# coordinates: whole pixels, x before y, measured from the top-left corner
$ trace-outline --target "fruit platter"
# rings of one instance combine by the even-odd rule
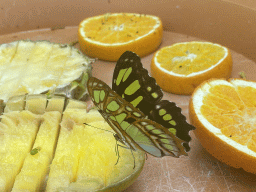
[[[184,191],[256,191],[256,58],[255,54],[256,46],[256,3],[249,0],[242,1],[228,0],[200,2],[195,0],[179,1],[135,1],[106,0],[94,1],[26,1],[4,0],[0,7],[0,191],[24,192],[29,191],[80,191],[123,191],[127,192]]]

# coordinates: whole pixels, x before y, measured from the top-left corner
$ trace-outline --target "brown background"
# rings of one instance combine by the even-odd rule
[[[177,42],[197,40],[209,41],[227,46],[231,49],[234,65],[232,73],[232,77],[239,77],[238,72],[245,71],[248,80],[256,80],[255,71],[256,73],[256,2],[253,0],[191,0],[140,0],[75,0],[71,1],[65,0],[28,0],[24,1],[12,0],[1,0],[0,9],[0,43],[5,43],[20,39],[25,39],[40,40],[45,39],[53,42],[70,43],[77,40],[77,26],[81,20],[87,17],[110,12],[133,12],[157,15],[162,19],[165,30],[161,47],[169,45]],[[144,168],[141,174],[134,184],[125,191],[135,192],[188,191],[198,192],[207,191],[239,191],[243,192],[252,191],[256,191],[256,175],[248,173],[240,169],[231,168],[212,157],[200,144],[192,132],[191,151],[188,157],[182,157],[178,159],[169,157],[160,158],[160,159],[149,156]],[[102,61],[98,60],[93,67],[93,75],[105,81],[110,85],[113,73],[115,63]],[[164,98],[176,102],[188,119],[188,103],[191,96],[182,96],[165,93]],[[141,59],[145,68],[149,69],[153,53]],[[53,30],[49,28],[62,28]]]

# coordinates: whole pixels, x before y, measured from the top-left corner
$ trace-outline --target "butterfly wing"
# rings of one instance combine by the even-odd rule
[[[99,111],[105,119],[117,134],[123,143],[132,149],[136,149],[137,147],[156,157],[169,156],[179,157],[181,155],[187,155],[183,146],[182,145],[183,141],[178,138],[159,124],[146,118],[145,115],[131,104],[123,99],[108,86],[103,82],[96,78],[91,77],[88,82],[88,91],[91,98],[95,105],[98,107]]]
[[[149,115],[149,112],[153,109],[154,105],[160,101],[163,97],[163,93],[160,88],[156,83],[155,79],[149,76],[147,70],[143,68],[139,55],[138,57],[134,52],[127,51],[122,54],[117,63],[114,71],[112,85],[112,89],[123,98],[127,101],[131,103],[135,107],[140,109],[145,115]]]
[[[127,52],[123,53],[117,62],[114,72],[112,84],[112,89],[121,96],[127,101],[133,104],[133,106],[139,109],[152,120],[160,124],[176,135],[176,136],[185,141],[183,144],[187,151],[191,150],[190,149],[188,144],[191,139],[189,131],[196,128],[186,122],[186,118],[181,112],[181,108],[177,107],[175,103],[165,100],[162,101],[163,93],[160,87],[156,83],[155,79],[149,76],[148,72],[145,68],[144,69],[139,56],[134,53],[130,51],[125,51]]]
[[[181,108],[177,107],[175,103],[167,100],[162,100],[157,104],[155,105],[153,110],[152,110],[149,118],[152,119],[158,123],[165,127],[179,138],[187,142],[182,143],[186,150],[187,151],[191,150],[188,144],[191,139],[190,134],[189,136],[189,131],[194,129],[196,128],[188,123],[187,124],[186,118],[181,112]]]

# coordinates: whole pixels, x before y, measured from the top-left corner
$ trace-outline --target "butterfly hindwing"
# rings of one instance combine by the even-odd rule
[[[103,82],[98,79],[91,77],[88,82],[88,90],[93,102],[98,107],[99,111],[106,120],[117,134],[120,141],[121,141],[127,146],[132,149],[140,148],[154,156],[160,157],[165,156],[171,156],[178,157],[182,154],[183,155],[187,155],[182,145],[183,141],[179,139],[161,125],[148,119],[147,120],[145,115],[131,104],[122,98]]]
[[[144,142],[142,139],[138,140],[134,139],[139,146],[144,150],[151,154],[158,157],[165,156],[169,156],[178,157],[182,154],[183,155],[187,155],[187,154],[183,149],[182,145],[183,141],[179,139],[174,135],[172,134],[161,125],[155,122],[148,119],[142,119],[132,123],[139,129],[144,131],[141,131],[141,134],[144,134],[146,138],[150,138],[152,142]],[[153,144],[154,148],[153,146],[148,144],[154,143]],[[141,135],[137,134],[136,137],[140,136]],[[154,153],[151,151],[154,150]]]
[[[157,104],[155,105],[153,110],[152,110],[149,118],[154,120],[160,124],[165,127],[170,131],[174,133],[177,137],[185,141],[183,144],[187,151],[191,150],[188,144],[188,143],[191,139],[190,135],[188,134],[190,130],[194,130],[194,126],[193,126],[188,123],[187,124],[186,118],[181,112],[181,108],[177,107],[175,103],[167,100],[162,100]]]
[[[160,124],[179,138],[185,141],[183,144],[187,151],[191,150],[190,149],[188,144],[191,138],[188,131],[195,129],[193,126],[187,123],[186,118],[181,112],[181,108],[177,107],[175,103],[165,100],[161,100],[163,96],[163,93],[161,89],[156,83],[155,79],[149,76],[148,71],[144,69],[139,56],[129,50],[122,54],[122,55],[117,62],[114,72],[112,85],[112,89],[121,96],[127,101],[132,103],[134,107],[139,109],[152,120]]]

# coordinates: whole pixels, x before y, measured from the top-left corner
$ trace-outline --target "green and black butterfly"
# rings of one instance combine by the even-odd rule
[[[147,118],[140,110],[136,108],[130,103],[125,100],[115,92],[106,84],[102,81],[94,77],[90,77],[88,81],[88,91],[91,98],[95,105],[98,109],[101,114],[116,133],[115,138],[119,141],[126,145],[129,149],[136,150],[137,147],[156,157],[169,156],[179,157],[181,155],[187,155],[182,144],[183,141],[179,139],[165,128],[161,125]]]
[[[112,89],[123,98],[127,101],[133,104],[133,106],[139,109],[152,120],[160,124],[167,129],[175,134],[176,136],[184,141],[183,145],[188,152],[190,149],[188,144],[191,138],[188,131],[196,129],[191,125],[186,122],[186,118],[181,112],[181,108],[177,107],[175,103],[167,100],[161,100],[163,96],[163,93],[160,87],[156,84],[156,80],[148,75],[148,71],[142,65],[140,57],[131,51],[127,51],[122,54],[117,63],[114,71],[112,85]]]
[[[186,122],[186,118],[181,113],[181,109],[179,108],[173,103],[166,100],[161,100],[163,93],[158,85],[156,84],[155,79],[149,76],[147,70],[143,68],[139,57],[133,52],[127,51],[121,56],[116,65],[113,77],[113,90],[103,82],[93,77],[90,78],[87,85],[89,94],[96,107],[98,107],[99,111],[116,133],[117,135],[116,139],[122,142],[130,149],[136,150],[136,147],[142,149],[155,157],[170,156],[178,157],[181,155],[187,155],[186,151],[190,150],[189,149],[188,143],[191,139],[188,132],[195,128]]]

